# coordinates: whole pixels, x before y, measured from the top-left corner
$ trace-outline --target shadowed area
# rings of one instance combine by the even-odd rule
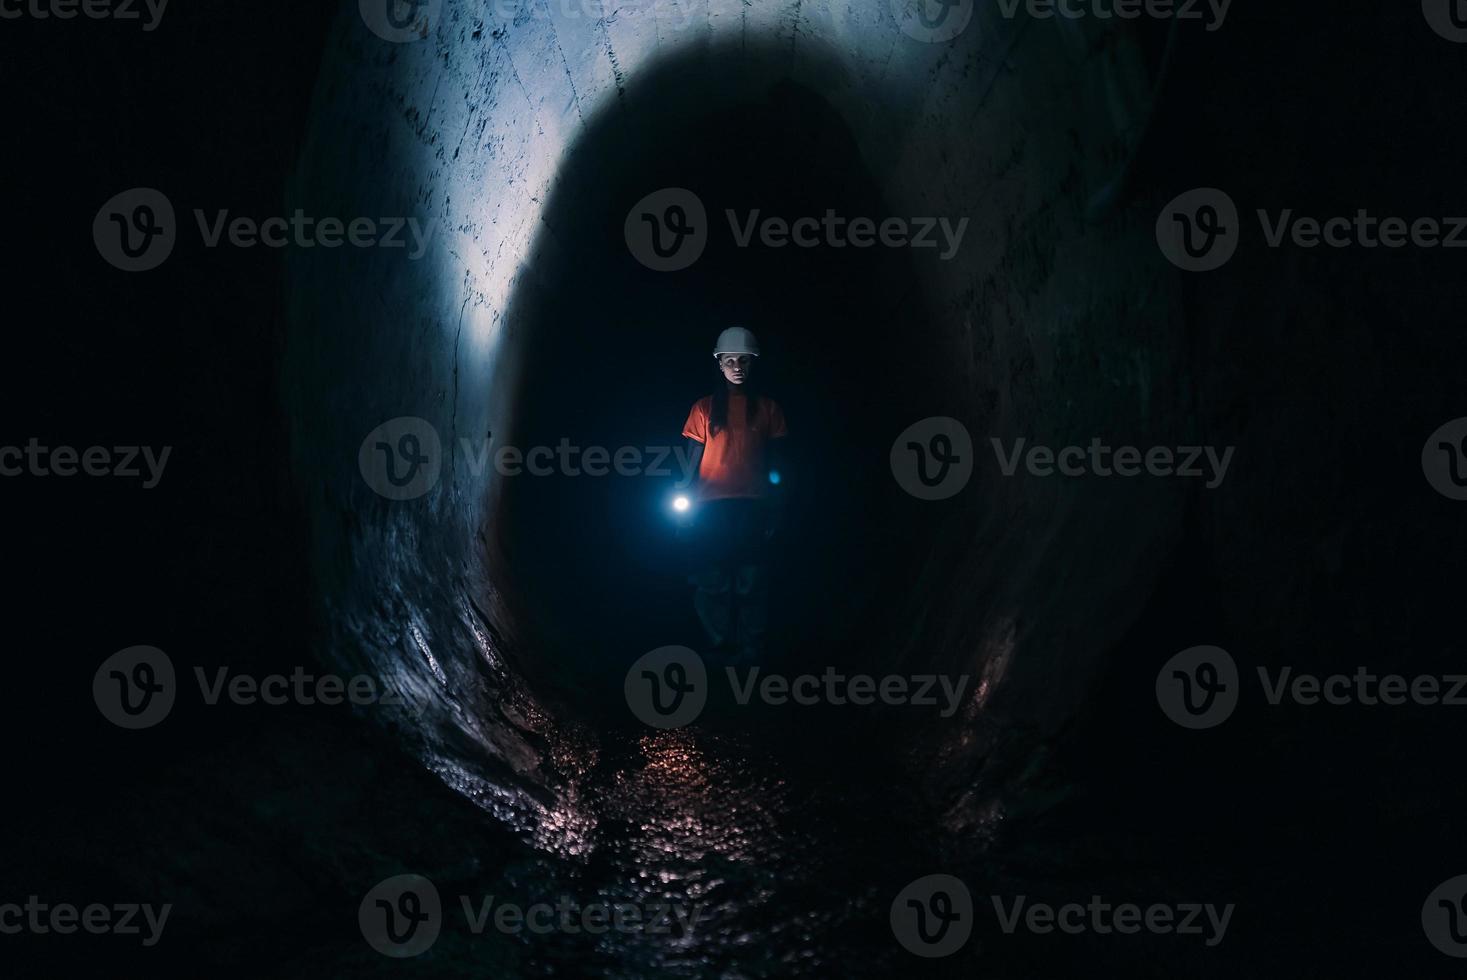
[[[775,611],[772,652],[782,664],[869,669],[891,659],[890,623],[923,548],[918,543],[933,521],[892,480],[887,457],[892,438],[913,421],[957,405],[950,367],[919,331],[928,318],[914,264],[941,261],[936,252],[876,247],[811,247],[765,245],[752,223],[833,214],[842,219],[891,215],[846,125],[815,92],[789,81],[745,93],[728,88],[689,106],[677,95],[651,103],[634,122],[611,112],[577,142],[544,209],[545,230],[507,314],[525,340],[514,430],[498,434],[510,446],[635,447],[647,470],[634,475],[522,474],[507,480],[498,521],[516,588],[532,605],[539,655],[524,663],[552,684],[578,686],[602,704],[640,653],[671,643],[702,647],[683,575],[688,563],[667,502],[689,471],[681,431],[689,406],[720,383],[710,354],[713,337],[727,324],[749,324],[764,344],[755,381],[782,405],[792,427],[781,486],[788,496],[786,518],[773,550]],[[687,187],[705,205],[708,246],[689,268],[670,273],[652,271],[636,260],[623,239],[623,220],[641,198],[662,187]],[[741,63],[736,51],[711,52],[662,64],[642,82],[651,93],[678,93],[692,79]]]
[[[2,877],[49,900],[176,903],[164,943],[144,949],[101,936],[9,935],[53,977],[84,959],[145,976],[166,965],[258,976],[1090,976],[1098,964],[1130,976],[1346,975],[1373,960],[1418,966],[1423,898],[1461,866],[1462,786],[1433,751],[1456,744],[1453,708],[1270,704],[1256,671],[1459,673],[1460,510],[1421,477],[1422,440],[1457,416],[1464,281],[1457,252],[1270,246],[1254,214],[1442,216],[1461,212],[1445,163],[1460,130],[1452,100],[1467,62],[1408,6],[1377,18],[1238,8],[1223,29],[1015,13],[978,3],[957,37],[922,40],[909,3],[772,0],[472,4],[445,0],[407,40],[384,40],[353,1],[277,19],[231,5],[177,7],[158,32],[131,36],[82,21],[6,21],[18,36],[57,38],[57,63],[110,66],[117,99],[97,99],[94,74],[18,78],[21,143],[59,178],[56,194],[12,195],[41,241],[21,248],[64,288],[18,264],[11,280],[32,306],[66,314],[17,335],[16,373],[40,386],[13,411],[46,443],[173,446],[159,486],[21,476],[8,545],[21,557],[10,738],[17,796]],[[673,476],[503,476],[488,461],[500,446],[673,447],[690,402],[710,389],[712,337],[733,321],[753,326],[768,352],[760,368],[791,422],[790,521],[777,543],[770,673],[864,671],[963,678],[953,711],[739,703],[724,683],[694,723],[668,732],[642,725],[624,698],[628,668],[653,646],[701,643],[664,504]],[[967,222],[958,252],[737,247],[725,210],[739,217],[841,213]],[[1006,932],[990,901],[1082,902],[1237,903],[1227,937]],[[1235,448],[1225,482],[1004,474],[993,445],[1087,446]],[[426,250],[207,245],[192,212],[262,219],[295,214],[413,218],[430,230]],[[494,901],[669,904],[700,914],[691,933],[476,930],[469,916]],[[85,234],[100,204],[131,184],[165,191],[181,219],[176,253],[146,275],[111,268]],[[165,649],[184,684],[164,725],[124,732],[95,710],[88,688],[104,655],[134,642]],[[1237,253],[1223,269],[1185,275],[1159,252],[1154,228],[1166,202],[1195,186],[1226,189],[1244,222]],[[1244,696],[1223,726],[1184,730],[1160,709],[1156,682],[1177,651],[1205,642],[1231,650]],[[689,188],[707,208],[710,244],[690,268],[657,274],[635,260],[622,229],[637,202],[665,187]],[[890,913],[910,883],[936,873],[961,877],[975,898],[974,935],[958,954],[929,962],[901,947]],[[448,913],[435,945],[409,964],[372,948],[358,917],[382,881],[407,873],[433,881]],[[906,493],[888,455],[908,425],[941,414],[973,437],[972,478],[948,500]],[[196,689],[218,672],[363,676],[407,705],[237,704]],[[395,500],[373,476],[382,425],[407,417],[434,441],[420,494]]]
[[[333,657],[390,678],[419,710],[397,727],[434,773],[537,846],[535,866],[589,889],[717,907],[717,926],[681,947],[616,940],[611,955],[677,971],[822,972],[859,947],[876,973],[890,964],[892,945],[869,927],[902,884],[926,872],[942,848],[933,828],[964,828],[964,851],[977,854],[1000,826],[1041,730],[1064,724],[1082,701],[1090,665],[1141,612],[1136,585],[1156,575],[1166,542],[1179,534],[1180,490],[1155,486],[1093,487],[999,476],[982,434],[1075,439],[1103,424],[1115,439],[1179,437],[1174,296],[1144,219],[1093,216],[1115,187],[1148,110],[1148,51],[1138,37],[1087,48],[1086,27],[1043,32],[978,10],[983,25],[947,45],[916,41],[884,10],[809,4],[790,22],[736,4],[681,21],[580,20],[563,10],[495,26],[453,19],[427,40],[390,53],[349,23],[335,35],[327,61],[362,85],[322,88],[294,194],[315,208],[408,205],[443,229],[420,263],[297,255],[291,269],[293,317],[314,327],[286,352],[297,468],[313,491],[313,538]],[[730,323],[748,324],[765,342],[760,374],[791,420],[790,525],[776,544],[769,670],[961,675],[960,699],[943,710],[742,707],[724,690],[690,730],[648,735],[628,713],[621,680],[639,655],[670,642],[701,646],[665,507],[673,478],[504,475],[486,461],[500,447],[676,447],[689,404],[712,388],[711,338]],[[954,237],[933,250],[740,247],[733,215],[928,219]],[[441,480],[416,501],[381,500],[339,452],[391,417],[425,418],[444,445]],[[929,416],[957,417],[976,435],[972,484],[954,500],[926,503],[902,491],[888,457],[899,432]],[[692,190],[708,212],[708,248],[689,269],[654,273],[634,259],[622,226],[638,201],[667,186]],[[367,132],[382,148],[369,162],[353,155]],[[567,46],[588,29],[602,38],[592,53]],[[1075,575],[1093,583],[1081,594],[1056,588]]]
[[[893,671],[940,670],[984,679],[958,725],[1004,709],[1028,727],[1060,724],[1080,702],[1089,664],[1138,612],[1133,585],[1154,575],[1164,542],[1176,535],[1181,494],[1161,486],[1090,487],[998,478],[980,439],[973,485],[955,501],[928,505],[898,491],[886,461],[893,439],[914,421],[941,414],[1002,438],[1076,438],[1103,423],[1116,439],[1181,432],[1172,300],[1145,221],[1088,218],[1135,144],[1148,107],[1144,45],[1129,37],[1087,50],[1085,26],[1042,32],[986,11],[952,44],[923,43],[904,33],[889,12],[816,5],[789,22],[756,8],[713,6],[700,18],[596,21],[553,10],[497,26],[453,19],[425,42],[390,50],[348,21],[327,56],[361,86],[322,88],[295,195],[321,209],[409,205],[444,229],[418,264],[378,256],[296,257],[291,294],[296,320],[317,325],[286,354],[297,460],[319,497],[313,527],[324,592],[335,607],[333,655],[392,676],[425,710],[407,726],[444,768],[490,769],[502,805],[537,823],[538,790],[557,781],[536,742],[563,736],[572,720],[542,702],[551,689],[587,688],[581,710],[617,709],[618,677],[637,653],[690,635],[659,512],[665,487],[654,480],[504,477],[483,463],[482,445],[674,445],[689,403],[708,390],[708,340],[726,323],[745,318],[769,339],[769,383],[794,420],[794,517],[780,563],[783,645],[810,664],[871,661]],[[799,215],[836,209],[870,217],[939,218],[965,231],[956,251],[735,248],[724,212]],[[445,445],[442,481],[418,502],[382,501],[331,453],[399,414],[426,418]],[[665,186],[687,187],[703,197],[712,229],[707,254],[681,273],[652,273],[631,259],[621,229],[630,207]],[[1085,575],[1125,566],[1111,585],[1064,597],[1049,587],[1062,575]],[[603,35],[614,71],[568,45],[587,31]],[[369,132],[382,148],[369,162],[350,152]],[[406,128],[382,113],[383,102],[407,107]],[[961,742],[978,759],[990,745],[986,735]],[[1092,80],[1106,81],[1098,102],[1084,96]]]

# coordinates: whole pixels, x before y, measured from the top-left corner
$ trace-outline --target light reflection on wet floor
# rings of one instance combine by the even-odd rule
[[[556,934],[529,938],[535,961],[605,976],[772,976],[886,973],[896,953],[887,924],[888,890],[929,868],[936,836],[916,811],[906,778],[827,734],[821,744],[811,744],[792,731],[777,735],[693,728],[610,734],[589,754],[596,759],[539,818],[512,889],[537,888],[574,895],[583,902],[671,905],[684,915],[663,935],[611,930],[598,936]],[[515,809],[489,792],[484,780],[458,780],[491,813]]]

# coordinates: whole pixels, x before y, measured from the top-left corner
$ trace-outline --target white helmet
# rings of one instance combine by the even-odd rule
[[[719,335],[712,355],[717,358],[727,353],[742,354],[748,354],[758,358],[759,354],[758,342],[753,333],[744,327],[731,327],[726,329]]]

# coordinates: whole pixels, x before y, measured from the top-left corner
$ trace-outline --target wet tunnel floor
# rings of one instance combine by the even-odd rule
[[[1093,976],[1097,966],[1132,977],[1337,975],[1363,952],[1414,948],[1414,931],[1376,922],[1370,904],[1334,902],[1362,871],[1412,896],[1422,866],[1436,874],[1444,829],[1420,822],[1443,787],[1426,783],[1376,738],[1369,722],[1332,726],[1330,752],[1344,767],[1307,766],[1320,749],[1318,732],[1248,720],[1230,736],[1180,741],[1152,702],[1146,657],[1130,657],[1131,666],[1101,679],[1091,711],[1057,739],[1034,741],[1003,779],[1003,798],[986,795],[974,770],[936,800],[932,777],[943,764],[919,731],[846,708],[713,704],[693,726],[669,731],[606,725],[546,751],[572,776],[546,804],[547,827],[523,836],[445,785],[407,751],[350,716],[294,711],[238,719],[244,736],[209,754],[119,774],[116,786],[82,785],[31,812],[5,880],[52,880],[60,893],[110,881],[121,900],[160,894],[177,904],[165,949],[138,951],[137,968],[157,970],[161,959],[217,975],[443,977]],[[1111,900],[1238,903],[1227,941],[1208,949],[1200,936],[1005,935],[985,899],[1020,895],[1057,904],[1099,894]],[[575,904],[704,905],[690,937],[633,932],[535,934],[471,930],[460,902],[556,903],[563,895]],[[957,875],[975,896],[975,935],[958,954],[921,961],[898,946],[889,925],[890,903],[905,884],[933,872]],[[443,897],[444,929],[430,950],[410,961],[390,960],[367,945],[356,921],[361,898],[379,881],[405,872],[425,875]],[[1170,621],[1139,629],[1123,646],[1144,651],[1174,630]],[[36,972],[17,976],[65,973],[53,944]],[[1442,737],[1423,717],[1411,741]],[[83,963],[97,950],[79,943],[64,949]],[[1387,852],[1362,848],[1361,840],[1395,841]]]
[[[612,975],[762,976],[852,973],[854,960],[873,965],[886,960],[884,886],[904,876],[907,863],[923,866],[935,862],[930,818],[909,803],[914,796],[906,778],[866,755],[842,760],[840,743],[772,739],[769,732],[712,731],[694,728],[644,734],[611,742],[577,791],[596,818],[586,862],[563,877],[563,890],[603,901],[648,904],[667,901],[704,917],[686,938],[669,940],[625,935],[590,943],[587,938],[557,937],[543,963],[547,976],[562,959],[597,967]]]
[[[1296,762],[1303,744],[1286,741],[1242,767],[1230,752],[1211,749],[1187,759],[1158,751],[1135,731],[1114,728],[1054,767],[1062,773],[1018,778],[1007,801],[977,794],[960,807],[940,813],[899,743],[885,742],[877,730],[851,731],[826,716],[814,721],[762,718],[744,729],[729,728],[727,715],[691,728],[608,738],[574,792],[593,819],[576,860],[525,854],[483,888],[508,895],[572,895],[578,902],[705,904],[691,935],[656,939],[626,934],[548,936],[523,944],[512,975],[637,977],[934,976],[1092,976],[1097,961],[1136,977],[1310,975],[1328,961],[1349,962],[1350,947],[1370,932],[1368,910],[1321,916],[1320,894],[1348,890],[1361,858],[1348,859],[1365,828],[1400,840],[1399,816],[1376,811],[1367,795],[1395,763],[1364,737],[1352,746],[1359,764],[1354,793],[1324,773],[1302,785]],[[1230,933],[1214,948],[1206,935],[1167,936],[1039,935],[1003,932],[989,899],[1085,903],[1093,894],[1114,901],[1236,904]],[[934,872],[958,875],[975,896],[974,936],[958,955],[922,961],[899,947],[888,920],[891,901],[906,884]],[[461,934],[457,953],[472,961],[478,937]],[[1385,860],[1406,859],[1409,845]]]
[[[1110,724],[1080,734],[1089,747],[1054,763],[1067,776],[1019,780],[989,849],[974,848],[977,832],[925,801],[921,771],[903,763],[906,744],[820,716],[713,717],[680,731],[604,732],[557,810],[578,814],[547,847],[520,838],[353,720],[300,713],[282,715],[206,760],[165,767],[125,788],[81,787],[85,800],[32,812],[28,844],[4,871],[6,879],[87,882],[112,881],[119,896],[167,895],[177,904],[167,946],[137,964],[156,969],[163,955],[218,975],[437,977],[1089,976],[1099,959],[1133,977],[1315,975],[1323,963],[1348,961],[1352,938],[1371,937],[1368,907],[1323,925],[1316,915],[1322,890],[1344,890],[1363,861],[1359,838],[1400,840],[1413,823],[1409,774],[1364,734],[1339,748],[1354,761],[1349,774],[1298,772],[1309,741],[1299,732],[1238,767],[1229,747],[1201,753],[1158,753],[1146,730]],[[1004,936],[981,904],[987,894],[1081,901],[1096,893],[1121,899],[1238,902],[1233,934],[1214,951],[1196,937]],[[625,933],[528,935],[469,930],[459,896],[477,908],[492,895],[500,902],[707,902],[690,940]],[[905,883],[938,871],[966,880],[978,906],[976,935],[961,952],[944,960],[920,961],[897,946],[887,921],[891,900]],[[385,877],[410,872],[428,876],[444,899],[445,929],[431,949],[410,962],[388,959],[366,945],[355,919],[363,895]],[[1375,858],[1408,871],[1418,855],[1407,845]],[[1388,813],[1371,802],[1382,786],[1398,794],[1399,809]],[[49,957],[35,974],[54,975],[67,963]],[[80,943],[64,951],[83,958],[96,951]],[[1278,800],[1316,799],[1314,810]]]

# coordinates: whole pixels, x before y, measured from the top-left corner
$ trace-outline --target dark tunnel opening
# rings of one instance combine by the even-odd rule
[[[523,662],[530,677],[595,704],[618,696],[624,666],[645,651],[672,643],[701,650],[707,643],[693,615],[684,544],[678,540],[667,500],[688,475],[681,429],[690,405],[721,383],[710,355],[714,337],[726,326],[747,325],[762,343],[757,380],[790,419],[782,481],[787,513],[771,550],[770,656],[788,670],[827,663],[854,670],[879,665],[900,589],[920,555],[927,515],[904,502],[888,471],[887,446],[914,419],[948,412],[942,392],[953,380],[934,339],[913,265],[945,250],[938,227],[925,234],[938,248],[816,247],[761,242],[764,221],[821,218],[841,237],[843,222],[895,217],[845,121],[817,92],[788,78],[707,104],[691,105],[683,91],[690,81],[735,74],[747,53],[732,48],[669,59],[649,70],[642,91],[654,93],[629,130],[626,112],[613,105],[570,149],[543,213],[544,235],[507,315],[524,348],[512,431],[496,432],[492,445],[634,448],[653,473],[570,476],[561,465],[542,477],[524,471],[507,480],[495,525],[525,613]],[[636,259],[623,233],[626,215],[644,197],[669,186],[691,191],[706,211],[707,246],[687,268],[657,272]]]

